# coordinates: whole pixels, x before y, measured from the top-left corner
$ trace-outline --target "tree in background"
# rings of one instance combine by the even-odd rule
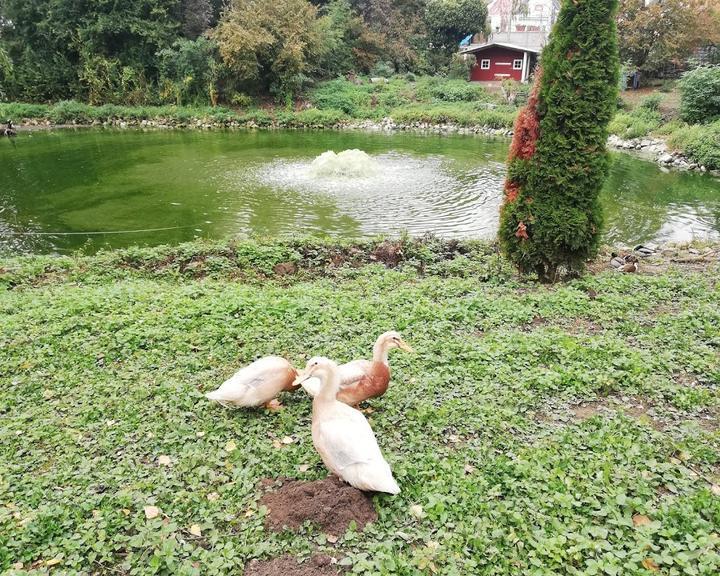
[[[684,74],[680,84],[682,96],[680,113],[683,120],[693,124],[709,123],[720,119],[720,66],[697,68]]]
[[[182,16],[183,20],[183,33],[186,38],[193,40],[197,38],[209,28],[213,18],[213,7],[210,0],[184,0]]]
[[[425,9],[424,18],[427,26],[429,39],[435,46],[447,52],[452,53],[456,51],[459,43],[465,36],[485,31],[487,16],[487,6],[483,0],[428,0]]]
[[[716,0],[665,0],[651,3],[646,6],[645,0],[621,0],[618,21],[618,31],[622,61],[629,61],[638,68],[649,73],[654,73],[661,70],[668,64],[682,61],[692,54],[695,49],[710,44],[720,44],[720,3]]]
[[[585,261],[596,253],[602,221],[598,197],[608,171],[607,126],[616,106],[619,64],[615,18],[618,0],[564,0],[549,42],[542,54],[541,67],[527,107],[519,115],[511,148],[499,237],[504,250],[522,272],[536,271],[542,281],[556,281],[560,276],[576,274],[583,268]]]
[[[276,0],[272,3],[261,0],[232,0],[215,32],[220,54],[224,62],[237,76],[243,87],[261,91],[269,91],[281,99],[290,100],[312,73],[316,62],[323,58],[325,46],[322,40],[323,23],[317,17],[317,8],[305,0]]]
[[[175,41],[171,47],[164,49],[158,53],[160,74],[160,95],[163,100],[168,100],[179,105],[191,103],[202,104],[209,102],[216,104],[218,72],[217,55],[218,47],[215,41],[201,35],[196,40],[182,39]]]
[[[14,63],[14,74],[8,90],[13,98],[38,101],[95,95],[105,100],[111,94],[109,101],[127,101],[144,90],[137,87],[157,77],[156,54],[159,50],[170,45],[179,35],[180,23],[177,17],[179,10],[179,0],[128,0],[124,2],[79,2],[75,0],[0,0],[0,12],[5,22],[12,23],[3,27],[2,46]],[[111,93],[126,86],[131,94]],[[145,98],[151,93],[145,90]]]

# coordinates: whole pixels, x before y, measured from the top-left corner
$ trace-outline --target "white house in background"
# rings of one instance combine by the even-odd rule
[[[503,32],[544,31],[549,34],[550,29],[556,18],[560,7],[560,0],[491,0],[488,4],[488,16],[491,33]],[[515,3],[515,10],[512,9]]]

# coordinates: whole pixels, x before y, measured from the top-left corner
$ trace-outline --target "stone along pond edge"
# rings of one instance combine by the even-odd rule
[[[509,138],[513,136],[513,129],[483,125],[463,125],[455,123],[446,123],[440,124],[424,122],[398,123],[387,117],[379,121],[363,120],[330,124],[306,124],[290,123],[274,120],[268,124],[251,121],[214,121],[206,119],[196,119],[184,121],[169,118],[151,119],[112,119],[104,121],[95,120],[87,123],[75,122],[68,124],[54,124],[46,120],[27,119],[20,125],[20,131],[31,131],[49,129],[64,129],[82,127],[137,128],[146,129],[196,129],[205,130],[228,129],[261,130],[304,130],[365,131],[371,133],[415,132],[420,134],[457,135],[476,135]],[[720,170],[711,170],[694,161],[680,152],[670,150],[664,140],[655,138],[640,138],[625,140],[615,135],[610,135],[607,143],[609,148],[619,152],[629,153],[654,162],[662,168],[683,171],[695,171],[720,177]]]

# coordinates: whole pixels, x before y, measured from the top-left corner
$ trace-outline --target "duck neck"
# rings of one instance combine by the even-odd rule
[[[322,404],[335,402],[340,386],[339,376],[336,370],[333,370],[319,376],[321,383],[320,391],[315,398],[315,403]]]
[[[378,339],[375,344],[373,348],[373,361],[376,362],[382,363],[386,365],[388,364],[388,354],[389,350],[384,340]]]

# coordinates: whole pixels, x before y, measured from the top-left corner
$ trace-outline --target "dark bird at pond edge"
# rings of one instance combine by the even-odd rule
[[[6,126],[3,130],[2,132],[2,136],[6,136],[9,138],[15,137],[17,134],[17,132],[11,120],[8,120]]]
[[[628,255],[624,257],[625,264],[617,269],[618,271],[624,273],[636,273],[638,270],[638,258],[633,255]]]

